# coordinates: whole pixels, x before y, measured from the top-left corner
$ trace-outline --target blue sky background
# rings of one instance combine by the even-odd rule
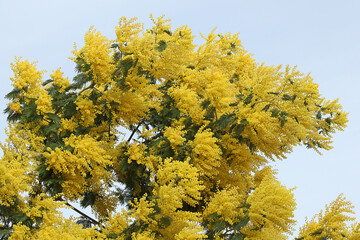
[[[111,39],[115,38],[114,30],[121,16],[131,17],[135,16],[148,27],[152,24],[149,18],[150,13],[157,17],[163,14],[172,20],[173,27],[188,25],[196,36],[200,32],[206,35],[216,26],[218,33],[239,32],[244,46],[259,63],[264,62],[268,65],[290,64],[295,65],[304,73],[311,72],[323,96],[329,99],[340,98],[340,102],[349,114],[349,123],[345,131],[335,134],[332,150],[325,152],[321,156],[303,147],[298,147],[286,160],[273,164],[279,171],[278,178],[289,188],[296,187],[295,196],[299,205],[294,215],[300,226],[304,223],[305,216],[311,217],[341,193],[356,206],[357,217],[360,221],[360,200],[359,183],[360,165],[359,161],[360,149],[359,139],[360,129],[360,98],[359,94],[360,46],[360,1],[298,0],[290,1],[286,0],[220,1],[187,0],[177,1],[105,1],[84,0],[79,1],[19,0],[0,0],[0,79],[1,83],[0,94],[1,98],[11,90],[10,79],[12,75],[10,64],[17,55],[33,61],[38,61],[38,67],[48,71],[45,75],[45,80],[53,70],[59,67],[71,78],[75,75],[74,64],[68,58],[75,42],[82,46],[84,35],[91,25]],[[0,140],[4,141],[6,136],[3,130],[7,125],[5,115],[0,114]],[[0,108],[5,109],[7,101],[0,99]],[[199,36],[194,41],[200,41]]]

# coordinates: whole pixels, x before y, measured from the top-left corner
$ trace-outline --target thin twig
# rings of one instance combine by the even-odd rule
[[[100,226],[100,222],[89,216],[78,209],[70,204],[70,203],[67,202],[64,204],[68,206],[76,212],[92,221],[94,223]]]
[[[134,130],[127,141],[127,143],[129,143],[136,132],[140,126],[143,122],[144,121],[140,121],[138,125]]]

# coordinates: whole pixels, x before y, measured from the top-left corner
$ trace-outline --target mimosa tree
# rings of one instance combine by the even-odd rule
[[[186,25],[172,30],[169,20],[157,19],[151,29],[144,30],[142,24],[122,17],[116,29],[116,40],[109,40],[92,27],[85,35],[85,45],[81,48],[75,47],[72,58],[76,65],[77,74],[72,81],[63,76],[60,68],[53,71],[48,80],[43,80],[44,71],[38,70],[35,63],[18,57],[11,66],[15,76],[11,78],[13,90],[5,96],[10,101],[6,110],[8,118],[7,141],[2,145],[3,155],[0,164],[0,237],[12,239],[253,239],[285,239],[295,226],[293,211],[296,207],[293,190],[287,188],[279,182],[270,166],[271,161],[283,159],[299,144],[318,151],[329,149],[333,132],[344,129],[348,117],[337,100],[331,101],[322,98],[311,76],[300,73],[295,67],[269,66],[257,63],[243,47],[237,34],[217,34],[213,31],[207,36],[202,36],[204,43],[198,46],[193,43],[194,36]],[[302,228],[298,239],[359,239],[359,225],[347,225],[353,206],[341,196]],[[81,218],[66,218],[61,214],[64,207],[77,211]],[[95,217],[90,217],[72,205],[77,201],[85,208],[91,208]]]

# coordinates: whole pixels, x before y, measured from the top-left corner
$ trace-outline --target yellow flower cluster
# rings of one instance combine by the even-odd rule
[[[15,112],[17,113],[21,113],[22,109],[21,111],[21,106],[20,102],[16,101],[9,103],[9,108]]]
[[[48,93],[44,88],[41,88],[39,92],[39,96],[35,103],[37,106],[37,112],[39,115],[43,115],[46,113],[53,113],[52,104],[51,102],[52,100],[51,96]]]
[[[185,86],[180,86],[175,88],[175,87],[170,89],[170,95],[175,99],[177,108],[182,112],[189,115],[193,120],[196,124],[201,124],[204,117],[205,112],[201,107],[201,103],[199,97],[194,90],[191,89]]]
[[[204,188],[201,181],[199,180],[199,176],[198,169],[193,166],[187,162],[174,161],[170,159],[165,159],[164,164],[159,167],[156,175],[157,179],[156,183],[158,184],[158,191],[162,193],[164,197],[163,201],[166,201],[165,198],[170,200],[167,204],[163,203],[161,204],[164,210],[170,208],[175,203],[171,203],[171,199],[178,197],[185,202],[190,205],[195,206],[201,198],[200,193]],[[175,189],[174,195],[170,194],[171,193],[167,191],[172,191]],[[174,206],[173,211],[177,208]]]
[[[174,150],[176,150],[177,146],[179,146],[183,144],[186,139],[183,137],[181,136],[187,132],[185,131],[181,131],[181,127],[175,127],[177,128],[170,127],[166,127],[164,132],[164,136],[169,140],[171,145]]]
[[[192,148],[192,152],[194,161],[194,166],[199,169],[200,173],[209,177],[217,176],[218,172],[218,168],[220,165],[220,161],[221,151],[220,147],[216,144],[218,140],[213,135],[209,128],[205,130],[199,130],[197,134],[195,135],[195,139],[190,144]]]
[[[238,220],[238,218],[242,216],[242,212],[238,209],[243,203],[243,196],[240,195],[237,189],[233,188],[227,188],[229,189],[224,189],[215,193],[210,199],[207,205],[203,214],[205,217],[211,214],[216,213],[223,218],[227,222],[232,225]]]
[[[293,212],[296,207],[294,196],[292,190],[287,190],[285,186],[281,185],[272,175],[264,177],[260,184],[248,198],[247,201],[250,205],[249,214],[250,219],[254,226],[254,227],[258,227],[262,226],[272,228],[275,226],[278,231],[288,233],[291,231],[295,221],[292,219],[294,215]]]
[[[80,114],[80,122],[83,126],[87,127],[88,126],[92,126],[94,123],[95,117],[96,119],[97,110],[92,101],[92,100],[82,97],[81,97],[77,99],[75,103],[77,106],[77,108],[75,109],[79,110]]]
[[[36,67],[36,63],[35,62],[31,63],[27,60],[21,61],[21,57],[16,57],[15,59],[15,63],[11,63],[11,67],[13,72],[14,72],[14,77],[11,78],[13,87],[14,87],[21,90],[27,87],[32,88],[39,85],[40,82],[42,78],[44,72],[42,71],[38,71]]]
[[[69,86],[70,84],[69,79],[63,77],[63,71],[62,73],[59,67],[57,70],[53,71],[53,73],[49,75],[54,81],[54,85],[58,87],[60,93],[64,93],[65,92],[65,88]]]
[[[71,132],[75,130],[78,126],[78,123],[75,122],[75,119],[61,119],[61,130],[65,131],[67,130]]]
[[[326,206],[325,210],[316,215],[309,221],[307,220],[304,226],[300,228],[299,237],[302,237],[306,240],[313,240],[318,239],[321,237],[325,237],[331,239],[356,239],[355,236],[359,234],[359,226],[354,225],[352,231],[352,235],[349,231],[349,227],[347,223],[356,219],[349,215],[356,213],[353,211],[354,207],[351,202],[346,200],[342,194],[337,197],[337,199]],[[350,234],[353,237],[348,238]]]
[[[104,36],[103,36],[97,31],[92,27],[91,27],[85,35],[85,46],[78,51],[76,48],[73,52],[76,58],[83,58],[86,64],[90,65],[91,73],[93,77],[93,80],[98,86],[107,84],[111,82],[111,76],[115,69],[115,66],[113,65],[112,58],[111,42]]]
[[[0,206],[11,206],[14,202],[14,197],[21,197],[19,196],[30,189],[28,183],[32,180],[26,173],[27,169],[22,166],[20,158],[14,151],[10,151],[2,145],[1,146],[4,156],[0,160]]]
[[[131,144],[129,148],[127,153],[129,156],[128,163],[131,163],[131,161],[135,161],[139,164],[145,164],[145,160],[144,151],[146,148],[147,147],[143,144],[137,144],[133,143],[135,144]]]
[[[68,138],[64,139],[65,145],[74,148],[73,152],[59,148],[55,148],[55,151],[48,148],[48,152],[44,152],[43,155],[47,160],[48,168],[52,169],[56,173],[61,174],[66,180],[62,185],[65,196],[71,198],[84,192],[88,186],[85,179],[89,173],[95,182],[93,184],[101,185],[100,181],[108,181],[112,179],[110,173],[105,170],[106,167],[112,165],[111,158],[102,146],[101,142],[97,142],[91,137],[87,135],[83,136],[78,136],[72,135]]]

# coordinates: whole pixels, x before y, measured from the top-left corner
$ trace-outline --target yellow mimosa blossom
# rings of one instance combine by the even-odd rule
[[[233,188],[231,189],[226,189],[216,192],[210,199],[209,203],[208,203],[204,212],[204,216],[208,216],[211,214],[216,213],[220,216],[231,225],[236,221],[238,217],[240,217],[242,213],[239,210],[239,206],[242,206],[243,196],[239,195],[237,190]]]
[[[79,111],[81,115],[80,117],[81,121],[80,123],[84,126],[89,126],[93,125],[94,121],[95,120],[97,111],[96,108],[93,103],[90,99],[82,98],[80,98],[75,102]]]
[[[50,76],[54,81],[54,85],[58,87],[60,93],[64,93],[65,92],[65,88],[69,86],[70,84],[69,80],[68,78],[64,78],[63,75],[65,73],[61,72],[60,68],[56,69],[58,70],[53,71],[53,72]]]
[[[218,174],[218,170],[217,169],[220,165],[220,159],[221,151],[220,147],[216,144],[217,140],[213,135],[213,133],[208,129],[202,130],[197,133],[194,140],[191,144],[194,161],[194,166],[199,169],[200,173],[205,175],[211,177]]]
[[[181,136],[185,133],[185,131],[181,131],[181,127],[174,128],[170,127],[166,127],[168,128],[165,128],[164,136],[169,140],[173,149],[176,150],[176,148],[178,145],[182,145],[183,143],[186,139]]]
[[[17,113],[21,113],[21,106],[20,102],[16,101],[15,101],[11,103],[10,102],[9,107],[10,109]]]
[[[85,46],[79,50],[74,50],[75,57],[83,58],[86,64],[90,65],[91,73],[93,77],[93,81],[98,85],[106,84],[110,83],[111,79],[111,74],[114,72],[115,68],[112,61],[112,51],[110,47],[111,46],[111,42],[92,27],[91,27],[85,35]]]
[[[52,99],[50,95],[49,95],[45,89],[41,88],[39,93],[39,97],[35,102],[35,103],[37,106],[37,111],[39,115],[43,115],[46,113],[53,113],[52,105],[51,103]]]
[[[290,232],[295,222],[293,212],[296,208],[296,204],[294,199],[294,195],[292,191],[287,189],[282,185],[272,176],[266,176],[260,184],[248,198],[247,201],[250,205],[249,214],[250,219],[254,226],[255,227],[270,225],[273,225],[285,232]]]
[[[36,62],[31,63],[27,60],[22,61],[20,57],[16,57],[15,59],[15,63],[11,63],[11,67],[14,73],[14,77],[11,78],[13,87],[21,90],[27,87],[34,87],[39,84],[43,76],[44,71],[38,71],[36,67]]]

